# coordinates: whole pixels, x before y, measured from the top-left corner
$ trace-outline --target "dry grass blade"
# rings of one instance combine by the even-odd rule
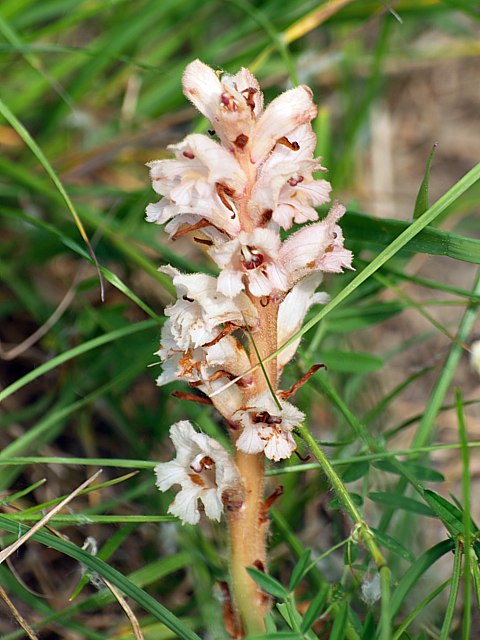
[[[37,342],[42,339],[61,317],[73,300],[75,296],[78,277],[77,277],[55,310],[43,325],[22,342],[9,350],[4,350],[0,340],[0,359],[7,361],[14,360],[28,350]]]
[[[31,529],[6,548],[0,553],[0,564],[3,562],[21,546],[40,529],[47,524],[49,520],[82,491],[96,480],[96,479],[103,471],[99,470],[71,493],[61,502],[47,513],[41,520],[31,527]]]
[[[348,4],[353,0],[330,0],[330,1],[315,9],[301,18],[284,31],[283,38],[286,43],[291,43],[308,33],[323,23],[334,14]]]
[[[125,599],[114,585],[104,578],[103,580],[117,600],[127,616],[131,624],[135,639],[138,640],[144,640],[144,637],[142,633],[141,628],[136,617],[131,608],[128,604]]]
[[[4,601],[10,611],[12,615],[25,632],[26,635],[32,640],[38,640],[38,636],[36,635],[28,624],[14,605],[1,585],[0,587],[0,596]]]
[[[83,264],[77,273],[72,283],[62,299],[50,317],[32,334],[19,344],[9,350],[4,349],[0,339],[0,359],[7,361],[13,360],[20,356],[45,336],[63,315],[75,298],[77,287],[85,270],[85,264]],[[95,247],[101,235],[102,229],[98,229],[92,239],[92,247]]]

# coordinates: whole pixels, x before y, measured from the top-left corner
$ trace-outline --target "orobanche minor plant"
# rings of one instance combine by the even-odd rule
[[[157,383],[161,385],[180,379],[204,393],[223,417],[232,442],[233,455],[208,435],[196,432],[188,420],[173,424],[169,432],[177,452],[175,460],[156,465],[157,485],[163,492],[178,484],[181,488],[168,510],[184,523],[198,524],[201,502],[206,517],[220,521],[224,509],[229,523],[231,587],[233,606],[232,634],[236,637],[263,631],[270,600],[246,572],[248,566],[267,571],[266,545],[269,499],[264,499],[264,458],[277,462],[290,457],[296,450],[294,432],[306,416],[288,400],[300,386],[299,382],[287,391],[278,389],[282,371],[295,354],[298,340],[281,350],[276,358],[262,362],[297,333],[310,306],[328,301],[326,293],[315,293],[325,272],[338,272],[351,267],[352,253],[344,248],[342,231],[338,223],[346,209],[336,202],[321,222],[314,207],[329,202],[331,186],[325,179],[314,179],[314,173],[325,171],[313,154],[317,142],[310,123],[317,113],[309,87],[299,86],[283,93],[264,109],[262,92],[256,79],[246,68],[234,75],[220,73],[197,60],[188,65],[183,76],[183,92],[212,125],[209,135],[193,134],[170,148],[176,158],[149,162],[154,190],[163,198],[147,208],[147,220],[162,225],[173,240],[191,231],[219,268],[218,278],[201,273],[183,274],[170,265],[161,270],[172,277],[179,299],[167,309],[158,353],[164,365]],[[289,230],[295,222],[305,226],[281,239],[281,230]],[[315,371],[315,367],[301,378],[302,384]]]

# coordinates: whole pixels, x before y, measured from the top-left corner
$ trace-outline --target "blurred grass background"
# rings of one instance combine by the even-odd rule
[[[437,143],[430,176],[430,201],[437,199],[478,161],[480,88],[479,7],[469,0],[330,1],[326,2],[151,0],[101,2],[92,0],[2,0],[0,7],[1,110],[6,119],[0,122],[0,208],[2,229],[0,254],[1,382],[5,394],[0,415],[0,486],[5,514],[30,522],[50,501],[70,492],[109,458],[99,482],[123,476],[129,460],[167,460],[171,450],[166,438],[171,423],[189,417],[207,432],[224,438],[214,411],[170,397],[177,385],[156,389],[156,359],[163,306],[171,300],[172,287],[156,267],[167,261],[184,270],[211,269],[187,238],[169,244],[160,229],[144,222],[144,207],[155,199],[144,163],[168,155],[167,146],[203,124],[181,93],[181,73],[193,58],[234,73],[242,65],[253,68],[269,100],[296,81],[311,85],[320,110],[315,126],[335,196],[349,207],[343,228],[359,273],[411,220],[431,146]],[[459,441],[457,412],[438,408],[452,404],[448,383],[460,384],[464,401],[479,399],[479,377],[469,366],[465,348],[475,333],[473,318],[460,342],[452,340],[461,317],[480,292],[471,293],[480,253],[477,183],[437,219],[442,232],[429,228],[305,337],[299,357],[286,374],[284,385],[294,382],[312,362],[324,362],[329,369],[303,389],[298,398],[318,439],[335,445],[327,449],[332,460],[372,453],[371,443],[352,434],[352,422],[361,420],[382,446],[392,450]],[[76,499],[53,526],[81,548],[92,535],[104,559],[154,596],[203,637],[224,638],[216,583],[226,577],[223,528],[206,524],[196,529],[154,520],[166,513],[170,497],[157,493],[149,469]],[[133,638],[129,621],[118,603],[82,580],[80,563],[32,541],[0,569],[0,579],[18,611],[43,639]],[[349,525],[317,470],[280,476],[285,492],[273,521],[272,572],[285,583],[304,545],[319,554],[350,535]],[[415,557],[446,536],[441,520],[409,512],[409,520],[387,517],[398,487],[386,463],[365,461],[338,466],[368,517],[396,550],[391,559],[395,585]],[[339,637],[374,638],[375,610],[363,602],[357,582],[369,567],[340,552],[333,553],[298,594],[305,607],[322,584],[328,586],[317,637],[328,638],[334,623]],[[425,480],[448,478],[437,490],[459,496],[465,466],[456,448],[441,450],[417,472]],[[67,191],[93,245],[105,279],[105,300],[101,300],[98,276],[67,205],[39,160],[40,149]],[[135,609],[146,639],[178,637],[161,623],[161,615],[136,603]],[[443,612],[437,605],[425,612],[409,638],[439,637]],[[0,603],[0,637],[26,637],[5,602]],[[470,439],[480,439],[480,415],[474,402],[466,407]],[[450,574],[450,562],[429,577],[429,592]],[[352,278],[350,274],[325,280],[332,296]],[[471,450],[472,491],[476,489],[480,458]],[[463,637],[457,612],[451,622],[452,637]],[[18,122],[25,126],[37,146],[27,145]],[[72,457],[93,459],[88,465],[63,461]],[[444,366],[450,350],[456,349],[456,361]],[[72,604],[68,600],[80,582],[81,592]],[[26,456],[44,458],[42,462],[20,460]],[[40,329],[37,339],[22,343]]]

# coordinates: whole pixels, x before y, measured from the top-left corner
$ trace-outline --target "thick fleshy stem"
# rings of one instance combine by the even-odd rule
[[[230,568],[232,587],[233,602],[240,626],[245,634],[259,633],[265,630],[263,620],[269,608],[269,599],[247,573],[246,568],[254,566],[259,567],[264,567],[266,563],[266,537],[268,530],[268,520],[260,521],[260,515],[263,497],[264,481],[264,453],[250,454],[238,452],[236,459],[236,463],[245,486],[245,501],[241,510],[231,512],[229,520],[230,528]]]
[[[229,517],[230,547],[230,569],[232,584],[233,603],[244,635],[265,632],[264,619],[270,607],[270,599],[252,579],[246,571],[247,566],[265,569],[267,564],[266,551],[266,540],[270,521],[266,517],[263,503],[264,487],[264,453],[248,454],[237,451],[236,462],[245,487],[245,501],[242,509],[230,512]],[[256,351],[264,358],[276,349],[277,321],[278,304],[271,300],[266,307],[261,306],[259,298],[251,298],[257,309],[260,318],[259,329],[251,339],[255,341],[255,348],[251,345],[251,364],[257,364]],[[265,373],[260,367],[255,373],[255,382],[251,393],[252,397],[268,389],[269,385],[276,392],[277,381],[276,360],[272,359],[265,366]]]

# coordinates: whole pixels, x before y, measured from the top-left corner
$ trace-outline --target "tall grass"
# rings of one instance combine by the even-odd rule
[[[470,0],[421,0],[328,2],[153,0],[104,2],[80,0],[3,0],[0,7],[0,61],[2,65],[0,188],[2,243],[0,252],[2,367],[0,452],[1,530],[6,548],[95,471],[104,469],[97,483],[87,488],[0,566],[0,636],[6,640],[23,637],[56,638],[225,638],[218,584],[227,579],[223,526],[182,527],[165,513],[170,499],[155,489],[152,471],[155,461],[169,459],[168,428],[174,421],[188,417],[206,433],[227,441],[211,408],[171,398],[175,385],[157,390],[154,383],[162,311],[173,295],[170,281],[156,270],[164,261],[191,272],[202,258],[186,240],[172,244],[143,221],[145,205],[153,199],[144,162],[169,155],[165,147],[189,131],[205,129],[181,94],[180,73],[194,57],[229,71],[250,65],[271,94],[299,80],[313,87],[320,110],[315,127],[336,196],[349,206],[342,225],[348,247],[354,251],[356,272],[325,283],[333,301],[307,318],[298,357],[285,374],[291,385],[314,363],[326,364],[297,395],[310,421],[299,437],[301,455],[313,457],[270,469],[271,488],[281,483],[285,490],[272,513],[270,577],[256,577],[276,601],[263,638],[395,639],[474,638],[480,586],[476,491],[470,470],[478,463],[477,442],[468,430],[478,418],[478,381],[466,358],[474,333],[480,292],[478,218],[480,168],[475,159],[454,161],[441,146],[449,127],[438,132],[439,146],[430,165],[427,161],[434,139],[412,150],[410,181],[404,188],[409,204],[390,218],[370,216],[368,155],[379,106],[399,99],[405,75],[422,66],[433,74],[442,64],[465,65],[478,54],[478,10]],[[442,163],[449,163],[451,181],[440,185],[435,180]],[[97,553],[82,548],[88,536],[96,539]],[[129,599],[131,617],[116,589]],[[423,118],[435,105],[425,101]]]

